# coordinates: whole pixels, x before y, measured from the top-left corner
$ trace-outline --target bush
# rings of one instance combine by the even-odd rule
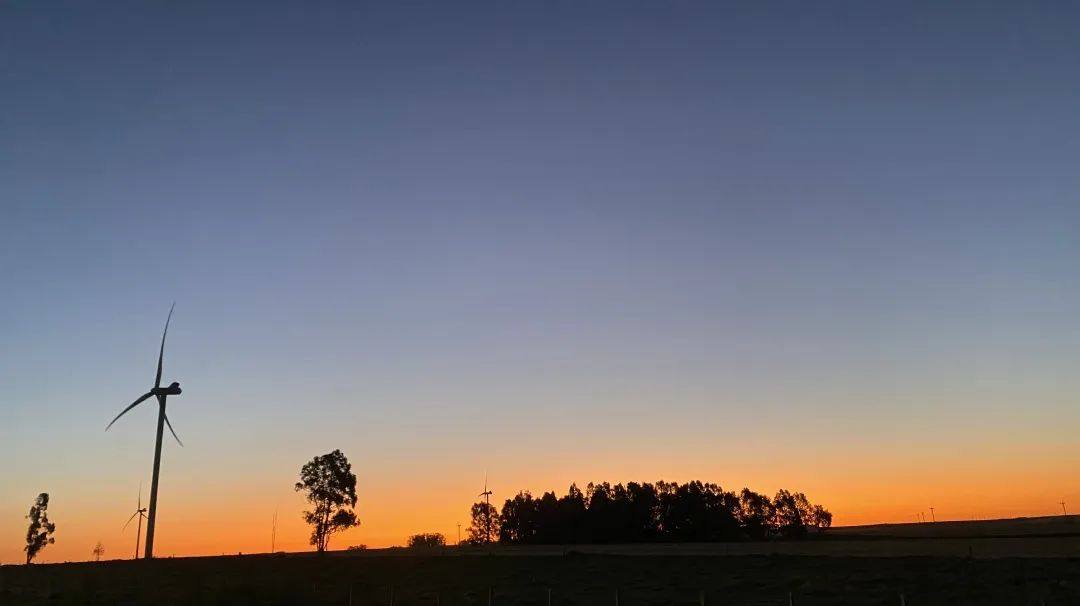
[[[412,535],[408,539],[408,547],[412,548],[417,547],[442,547],[446,545],[446,538],[440,533],[421,533]]]

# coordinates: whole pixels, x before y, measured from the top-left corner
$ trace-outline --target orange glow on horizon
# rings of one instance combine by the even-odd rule
[[[963,469],[954,461],[932,475],[924,469],[898,470],[856,482],[850,471],[828,470],[800,484],[775,476],[763,476],[767,482],[750,483],[749,488],[770,494],[780,487],[806,492],[812,501],[822,503],[834,513],[834,526],[915,522],[920,511],[929,516],[929,506],[934,506],[938,521],[1056,515],[1059,500],[1071,496],[1058,494],[1075,467],[1063,458],[1055,464],[1032,466],[1017,464],[991,469]],[[255,490],[243,496],[229,494],[216,503],[166,490],[162,495],[157,544],[159,557],[269,552],[275,498],[267,491]],[[468,525],[468,509],[479,489],[442,480],[433,483],[439,492],[431,492],[402,478],[388,478],[361,484],[358,512],[363,525],[333,537],[332,550],[360,544],[373,548],[403,545],[407,536],[419,532],[442,532],[452,544],[457,538],[456,523],[462,524],[462,538]],[[99,539],[106,545],[106,559],[132,557],[135,535],[133,526],[121,534],[120,529],[130,512],[99,499],[78,511],[61,498],[55,498],[50,515],[58,524],[57,543],[44,549],[38,561],[45,562],[92,560],[90,550]],[[289,491],[276,495],[278,515],[276,547],[279,551],[309,551],[308,529],[299,515],[306,504],[301,495]],[[2,531],[6,538],[0,558],[5,564],[22,563],[21,537],[26,528],[7,515]],[[632,478],[596,473],[589,478],[616,482],[701,479],[710,481],[719,474],[697,474],[675,477],[669,474],[638,474]],[[550,488],[561,496],[573,480],[561,474],[550,474],[523,487],[537,495]],[[493,477],[496,504],[517,492]],[[742,482],[723,485],[728,490],[741,490]],[[582,487],[589,481],[583,477],[575,481]],[[392,495],[390,499],[379,499],[377,495]]]

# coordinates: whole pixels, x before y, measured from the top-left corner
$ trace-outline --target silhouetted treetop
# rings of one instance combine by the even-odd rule
[[[472,510],[473,525],[470,529],[470,543],[481,543],[497,539],[501,543],[542,544],[578,543],[707,542],[802,537],[811,529],[824,529],[831,525],[832,515],[821,506],[811,504],[804,494],[782,490],[772,499],[744,488],[740,493],[725,491],[717,484],[693,481],[682,484],[660,481],[655,483],[588,484],[583,492],[572,484],[565,496],[559,497],[553,492],[546,492],[538,498],[525,490],[504,502],[501,512],[486,511],[481,503],[474,504]],[[497,536],[485,537],[486,520],[497,519]]]
[[[446,545],[446,540],[443,534],[435,532],[436,533],[420,533],[409,536],[407,543],[408,547],[442,547]]]

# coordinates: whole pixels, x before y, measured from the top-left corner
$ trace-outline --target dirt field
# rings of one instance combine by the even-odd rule
[[[534,605],[552,604],[637,606],[718,605],[788,605],[818,605],[851,604],[897,605],[902,593],[908,606],[956,604],[971,605],[1080,605],[1080,537],[1072,533],[1072,521],[1059,518],[984,522],[839,528],[822,537],[796,542],[671,545],[555,546],[445,549],[422,552],[398,549],[308,554],[162,559],[151,562],[117,561],[93,563],[0,567],[0,605],[48,604],[131,605],[246,604],[267,606],[301,604],[330,605]]]

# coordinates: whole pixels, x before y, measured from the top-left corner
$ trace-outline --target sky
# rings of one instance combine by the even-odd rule
[[[277,549],[309,550],[295,483],[302,463],[336,448],[347,454],[358,477],[360,527],[333,538],[332,547],[401,545],[410,533],[435,531],[454,539],[487,474],[496,499],[600,481],[707,480],[729,489],[800,490],[833,511],[836,524],[913,521],[933,505],[938,520],[1054,514],[1062,499],[1080,509],[1079,375],[1080,229],[1080,8],[1065,3],[663,2],[86,2],[9,0],[0,9],[0,563],[22,562],[27,510],[38,492],[49,492],[57,542],[41,553],[44,562],[87,559],[99,539],[110,557],[128,557],[135,538],[120,529],[150,481],[156,411],[144,404],[104,433],[107,421],[152,385],[158,339],[170,303],[177,302],[165,358],[165,381],[179,380],[185,392],[169,402],[170,419],[186,445],[164,444],[157,546],[159,556],[268,551],[274,511],[278,512]]]

